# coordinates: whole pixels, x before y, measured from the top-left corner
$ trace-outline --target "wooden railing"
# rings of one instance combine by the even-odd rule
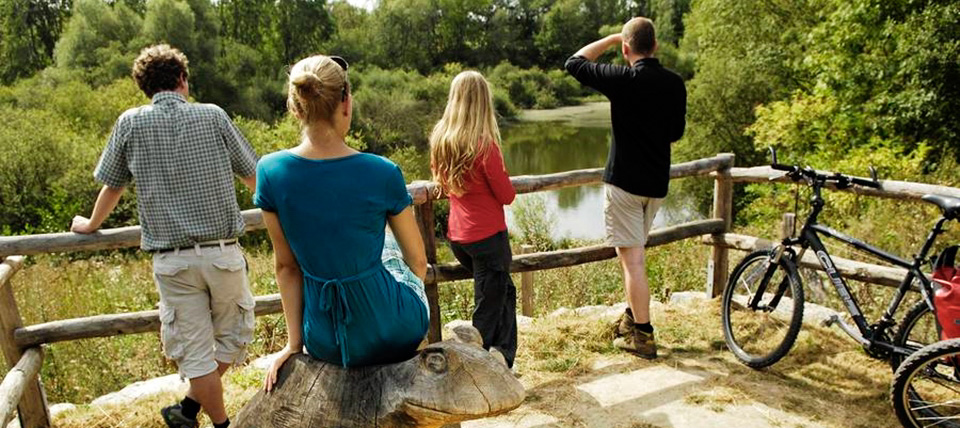
[[[24,256],[49,253],[61,253],[137,247],[140,243],[140,226],[104,230],[88,235],[65,233],[0,237],[0,302],[0,344],[11,370],[0,385],[0,423],[12,419],[14,404],[19,403],[18,410],[22,428],[50,427],[50,418],[44,394],[37,374],[42,362],[42,345],[55,342],[158,331],[160,327],[159,314],[156,310],[68,319],[23,326],[9,280],[23,264]],[[689,222],[653,231],[646,244],[650,247],[704,235],[724,236],[731,224],[732,188],[729,172],[734,164],[734,155],[721,154],[714,157],[672,165],[670,173],[671,178],[715,175],[717,195],[713,214],[718,218]],[[431,312],[429,341],[441,340],[438,283],[470,278],[470,273],[457,263],[437,264],[433,201],[445,197],[438,194],[435,182],[418,181],[407,186],[416,206],[416,213],[427,252],[429,266],[425,284]],[[511,272],[525,272],[571,266],[615,258],[614,248],[597,245],[556,251],[515,255],[511,265]],[[603,170],[595,168],[535,176],[517,176],[510,179],[519,194],[600,183]],[[712,274],[712,283],[721,285],[726,282],[727,247],[716,245],[710,265],[723,267]],[[283,312],[279,294],[256,297],[256,316]],[[264,228],[260,210],[247,210],[242,212],[248,232]],[[532,296],[522,296],[533,305]]]
[[[891,180],[880,180],[879,188],[855,186],[839,189],[832,183],[827,183],[826,187],[840,191],[891,199],[920,201],[924,194],[936,194],[960,198],[960,189],[946,186]],[[842,277],[867,283],[895,287],[900,285],[907,273],[905,269],[868,263],[837,257],[832,257],[836,268]],[[774,170],[768,166],[743,168],[732,168],[726,173],[713,173],[719,184],[723,178],[733,183],[766,183],[771,182],[788,183],[792,182],[783,172]],[[777,242],[761,238],[739,234],[725,233],[702,237],[702,243],[713,246],[715,252],[719,248],[749,251],[772,248]],[[814,255],[808,252],[799,262],[800,266],[822,271],[823,267]],[[785,227],[781,237],[792,235],[794,219],[791,214],[786,214],[784,220]],[[717,296],[722,290],[725,280],[718,288],[714,288],[713,297]],[[833,173],[823,171],[819,171],[828,175]]]

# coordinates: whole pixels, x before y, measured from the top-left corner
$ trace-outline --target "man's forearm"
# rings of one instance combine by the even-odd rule
[[[581,56],[590,61],[595,61],[608,49],[612,46],[619,45],[622,39],[620,34],[613,34],[593,42],[583,47],[574,54],[576,56]]]
[[[248,177],[240,177],[240,181],[249,189],[251,193],[255,193],[256,189],[256,176],[255,174]]]
[[[124,186],[118,188],[107,186],[103,186],[99,194],[97,199],[89,221],[91,226],[95,229],[99,228],[109,215],[115,208],[125,190]]]

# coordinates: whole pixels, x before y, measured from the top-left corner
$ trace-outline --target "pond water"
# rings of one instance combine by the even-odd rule
[[[550,110],[526,111],[518,122],[501,129],[505,162],[510,175],[545,174],[587,168],[604,167],[609,148],[610,130],[609,104],[605,102]],[[551,220],[551,231],[554,238],[564,238],[596,240],[604,238],[603,205],[603,185],[591,185],[520,195],[514,205],[522,204],[537,205],[529,198],[541,198],[545,211],[544,216]],[[691,209],[686,208],[682,200],[671,194],[659,212],[654,222],[654,228],[686,221],[696,216]],[[515,231],[514,208],[507,207],[508,227]]]

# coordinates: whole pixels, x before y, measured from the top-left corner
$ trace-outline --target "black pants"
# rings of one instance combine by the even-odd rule
[[[516,303],[516,289],[510,276],[509,268],[512,257],[507,232],[503,231],[488,238],[469,244],[450,243],[454,255],[460,263],[474,274],[474,295],[475,307],[471,323],[480,333],[484,342],[484,348],[497,347],[504,356],[509,366],[513,367],[517,346]]]

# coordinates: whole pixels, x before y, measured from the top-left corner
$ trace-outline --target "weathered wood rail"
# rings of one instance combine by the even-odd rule
[[[21,347],[29,347],[50,343],[82,339],[159,331],[160,325],[158,310],[102,315],[54,321],[15,329],[14,336],[16,344]],[[597,245],[566,250],[518,255],[511,262],[511,272],[525,272],[571,266],[614,258],[616,254],[613,248]],[[723,220],[717,219],[690,222],[671,227],[654,230],[649,237],[647,246],[651,247],[722,231]],[[462,265],[452,263],[432,266],[426,282],[444,282],[472,278],[470,274]],[[257,297],[255,311],[257,316],[280,313],[282,309],[279,293]]]
[[[924,194],[936,194],[960,198],[960,189],[946,186],[893,180],[879,180],[880,188],[874,188],[855,186],[839,189],[832,183],[827,183],[826,187],[834,190],[857,194],[891,199],[920,201]],[[839,257],[832,257],[838,272],[845,278],[866,283],[894,287],[898,287],[908,272],[905,269],[857,261]],[[712,173],[719,183],[723,174],[733,183],[793,183],[782,171],[774,170],[768,166],[744,168],[732,168],[725,174],[721,172]],[[710,245],[715,249],[722,248],[749,251],[772,248],[777,242],[761,238],[739,234],[725,233],[702,237],[702,243]],[[813,254],[808,253],[798,262],[801,266],[821,271],[825,270]],[[789,229],[793,229],[793,218],[790,219]],[[818,171],[824,174],[831,175],[830,171]],[[718,295],[715,288],[714,296]]]
[[[7,257],[0,269],[0,344],[11,370],[0,386],[0,416],[8,417],[14,404],[19,403],[18,410],[22,428],[50,427],[50,418],[42,388],[37,374],[43,358],[41,346],[48,343],[158,331],[160,326],[158,310],[111,314],[53,321],[24,327],[9,281],[28,255],[104,250],[137,247],[140,243],[140,226],[130,227],[102,230],[90,235],[59,233],[23,236],[0,237],[0,258]],[[650,247],[706,235],[720,236],[729,230],[731,222],[732,187],[725,173],[734,166],[733,154],[721,154],[714,157],[676,164],[671,167],[671,178],[703,176],[718,172],[717,186],[723,193],[715,203],[714,212],[718,218],[690,222],[653,231],[646,245]],[[418,220],[426,248],[429,266],[425,284],[431,311],[430,341],[440,341],[439,283],[470,278],[469,271],[457,264],[437,264],[433,202],[446,196],[438,194],[435,183],[420,181],[406,186],[414,200]],[[615,258],[615,249],[600,245],[564,250],[516,255],[511,264],[511,272],[525,272],[571,266]],[[519,194],[601,183],[603,169],[595,168],[535,176],[517,176],[510,179]],[[279,313],[283,308],[278,294],[256,297],[256,316]],[[260,210],[247,210],[242,213],[248,232],[264,228]],[[726,266],[727,248],[716,245],[711,266]],[[714,273],[716,283],[725,283],[725,268]]]

